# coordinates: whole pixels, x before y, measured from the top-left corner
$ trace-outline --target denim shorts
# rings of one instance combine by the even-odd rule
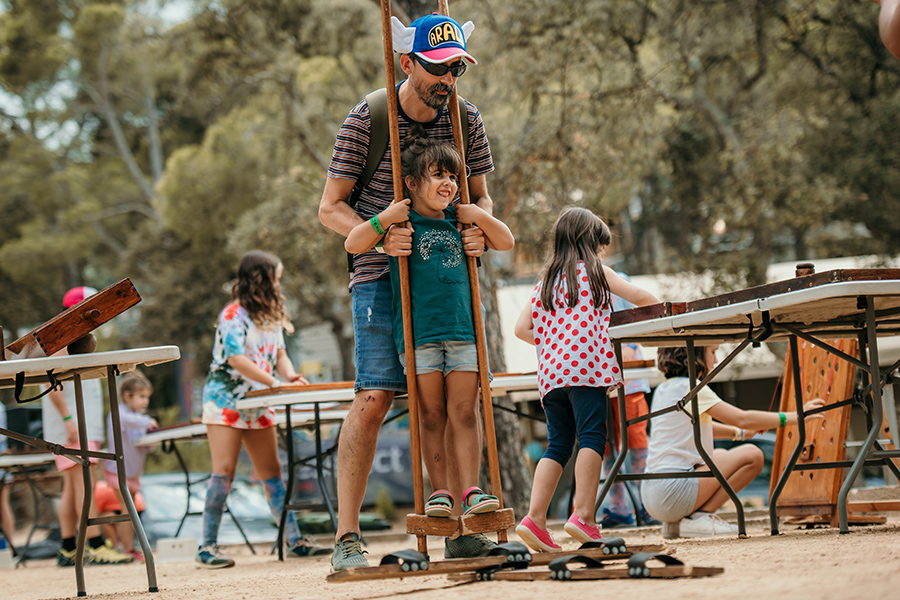
[[[423,344],[415,349],[415,360],[416,374],[421,375],[436,371],[442,372],[445,376],[454,370],[476,372],[478,371],[477,356],[477,349],[475,343],[458,341],[448,341]],[[406,366],[405,355],[400,355],[399,359],[406,374]]]
[[[351,289],[355,348],[354,353],[356,372],[354,390],[383,390],[403,392],[406,390],[406,380],[398,356],[393,336],[393,324],[392,291],[389,277],[385,276],[375,281],[355,284]]]

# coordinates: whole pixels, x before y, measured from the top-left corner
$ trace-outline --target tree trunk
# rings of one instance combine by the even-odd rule
[[[346,381],[351,381],[355,380],[354,348],[354,340],[352,336],[345,336],[346,327],[344,322],[335,316],[325,318],[331,325],[332,332],[337,343],[341,358],[341,378]]]

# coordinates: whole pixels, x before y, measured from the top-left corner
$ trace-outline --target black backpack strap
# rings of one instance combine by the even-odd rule
[[[387,150],[390,138],[389,131],[388,109],[386,88],[382,88],[369,93],[366,97],[370,118],[370,126],[369,145],[367,151],[366,161],[362,172],[357,180],[347,201],[349,207],[354,208],[360,197],[362,189],[368,184],[377,169]],[[353,273],[353,254],[347,252],[348,272]]]
[[[465,100],[460,96],[458,96],[460,121],[461,130],[463,145],[463,153],[467,155],[468,154],[469,124],[468,113]]]
[[[353,208],[358,200],[362,189],[368,184],[382,160],[389,145],[390,136],[389,131],[388,109],[386,88],[382,88],[369,93],[366,97],[370,118],[370,125],[369,146],[367,150],[366,162],[362,172],[358,179],[348,200],[348,204]]]

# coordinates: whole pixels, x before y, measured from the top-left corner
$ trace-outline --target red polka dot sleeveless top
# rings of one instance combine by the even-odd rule
[[[574,307],[566,306],[569,292],[565,274],[561,274],[554,286],[557,309],[550,311],[540,301],[542,281],[536,285],[531,300],[534,337],[538,360],[538,381],[541,398],[553,389],[569,386],[606,387],[621,385],[623,380],[608,333],[611,307],[597,309],[594,304],[583,262],[578,262],[578,301]]]

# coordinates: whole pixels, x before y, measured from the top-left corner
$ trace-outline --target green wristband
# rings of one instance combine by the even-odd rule
[[[71,414],[70,414],[65,417],[62,418],[62,421],[65,422],[70,420],[73,418]]]
[[[386,231],[381,225],[378,219],[378,215],[374,215],[376,216],[371,217],[369,221],[373,228],[376,234],[381,235],[385,235]]]
[[[785,413],[784,412],[780,412],[778,413],[779,419],[779,427],[782,427],[786,426],[787,422],[787,418]]]

